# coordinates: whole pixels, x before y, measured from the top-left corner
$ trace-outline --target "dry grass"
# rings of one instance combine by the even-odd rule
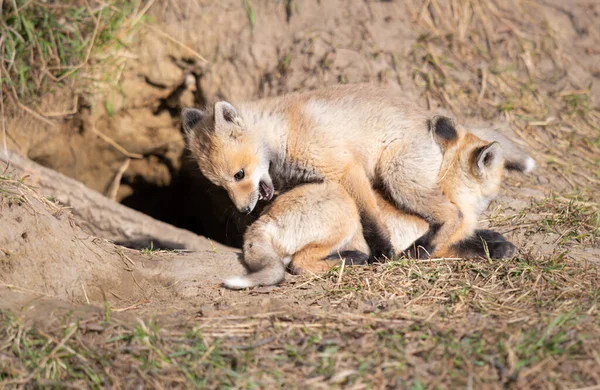
[[[600,360],[599,281],[597,268],[561,257],[542,259],[527,256],[506,261],[401,262],[362,268],[346,267],[341,285],[337,271],[333,271],[320,283],[324,289],[309,296],[319,305],[302,309],[290,308],[248,316],[225,315],[168,320],[124,321],[107,314],[63,315],[60,326],[48,330],[31,327],[9,312],[1,313],[0,378],[2,384],[26,383],[37,386],[64,383],[90,387],[117,386],[125,389],[141,383],[144,387],[196,385],[202,387],[222,387],[253,388],[278,385],[286,388],[344,386],[355,388],[372,387],[448,388],[465,387],[573,388],[598,383],[600,377],[596,368]],[[294,288],[288,284],[279,289]]]
[[[7,164],[4,169],[0,174],[0,218],[2,215],[2,207],[11,207],[16,204],[19,205],[25,205],[31,212],[35,212],[35,208],[31,204],[32,201],[38,202],[49,211],[54,214],[62,213],[66,211],[65,207],[58,204],[53,197],[44,197],[39,194],[35,188],[25,183],[30,175],[21,176],[17,175],[14,170]],[[71,215],[67,212],[69,216]]]
[[[600,243],[600,205],[591,199],[567,198],[560,196],[550,196],[540,201],[532,202],[531,206],[514,215],[493,218],[493,222],[496,227],[502,227],[523,232],[527,236],[533,236],[537,234],[542,234],[547,237],[553,237],[553,246],[562,249],[568,249],[576,247],[598,247]]]
[[[1,58],[0,71],[2,79],[2,96],[42,121],[50,122],[47,119],[76,113],[79,107],[79,95],[89,96],[98,94],[99,90],[115,87],[120,77],[114,77],[122,72],[127,54],[126,46],[140,26],[147,8],[139,1],[134,2],[117,0],[103,1],[73,1],[55,3],[27,0],[15,0],[1,2],[0,47]],[[71,91],[72,101],[69,108],[59,111],[42,112],[36,107],[40,101],[40,97],[59,90]]]
[[[528,145],[540,162],[548,166],[575,191],[585,189],[589,193],[600,190],[600,178],[597,167],[600,150],[600,111],[591,104],[590,84],[579,85],[567,74],[567,68],[576,63],[558,44],[552,28],[540,16],[544,14],[540,2],[523,0],[479,0],[467,2],[459,0],[412,2],[413,18],[421,26],[423,33],[413,48],[411,59],[414,65],[414,79],[423,89],[431,106],[433,100],[439,101],[459,117],[477,116],[484,119],[497,119],[499,115],[504,117]]]

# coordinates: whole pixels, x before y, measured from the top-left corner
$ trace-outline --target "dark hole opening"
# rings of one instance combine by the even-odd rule
[[[241,248],[243,233],[248,225],[256,219],[257,210],[250,215],[242,214],[234,207],[225,190],[214,185],[201,175],[195,163],[185,151],[181,157],[181,169],[175,170],[165,158],[164,163],[170,171],[172,179],[170,185],[162,186],[149,182],[143,175],[136,175],[132,177],[123,177],[121,183],[129,186],[134,190],[132,194],[122,199],[121,204],[146,214],[156,219],[201,235],[226,245]],[[171,244],[163,242],[158,238],[153,244],[154,248],[171,249],[183,249],[176,248]],[[126,243],[130,247],[147,247],[147,241],[138,243]]]

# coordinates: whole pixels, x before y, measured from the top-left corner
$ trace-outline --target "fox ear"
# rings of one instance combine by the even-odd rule
[[[215,123],[216,127],[221,126],[226,126],[231,124],[235,124],[240,125],[241,119],[237,111],[231,103],[224,101],[219,102],[215,103],[214,107]]]
[[[201,110],[194,108],[184,108],[181,113],[181,123],[183,129],[186,134],[190,134],[194,128],[197,123],[201,121],[205,113]]]
[[[476,159],[475,170],[477,175],[482,176],[486,171],[497,168],[498,166],[502,164],[502,148],[498,142],[493,142],[482,148],[476,150]]]
[[[432,134],[437,143],[445,150],[457,141],[458,135],[456,128],[456,123],[451,118],[437,115],[432,117],[429,121],[429,127]]]

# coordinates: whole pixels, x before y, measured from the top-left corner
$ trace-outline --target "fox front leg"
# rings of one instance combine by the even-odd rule
[[[467,232],[468,228],[464,222],[464,217],[456,205],[451,202],[440,193],[438,196],[434,196],[427,197],[430,201],[427,207],[417,208],[413,207],[413,211],[422,216],[429,224],[429,230],[405,251],[404,255],[411,258],[418,258],[441,257],[447,256],[448,248],[453,244],[469,236],[471,232]]]

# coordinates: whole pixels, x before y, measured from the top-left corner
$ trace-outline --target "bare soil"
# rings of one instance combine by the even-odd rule
[[[377,1],[274,1],[178,2],[157,0],[147,12],[153,21],[123,53],[129,59],[118,76],[122,88],[106,96],[77,98],[64,89],[41,101],[38,111],[70,111],[77,101],[76,112],[42,122],[15,107],[7,107],[5,134],[9,148],[94,190],[156,219],[210,238],[191,251],[163,244],[140,250],[114,244],[115,236],[97,228],[71,205],[64,189],[41,185],[35,173],[0,167],[0,327],[0,386],[153,387],[296,387],[403,388],[466,387],[573,388],[599,384],[600,334],[598,265],[600,256],[600,79],[600,4],[594,0],[558,1]],[[350,267],[312,278],[288,275],[283,285],[238,292],[228,291],[219,286],[223,277],[244,272],[238,249],[243,229],[254,218],[237,215],[225,193],[206,182],[186,154],[178,120],[180,108],[219,99],[250,99],[331,84],[365,82],[386,84],[430,109],[450,112],[466,123],[485,123],[510,128],[514,139],[529,150],[539,165],[532,175],[508,173],[501,196],[490,206],[480,225],[503,233],[521,249],[517,258],[496,262],[481,259],[420,262],[402,260],[368,267]]]

